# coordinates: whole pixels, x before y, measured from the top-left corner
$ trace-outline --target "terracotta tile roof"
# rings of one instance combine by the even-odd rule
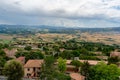
[[[70,64],[72,60],[66,60],[66,64]]]
[[[107,65],[108,61],[103,61],[91,60],[78,60],[83,63],[83,62],[88,61],[89,64],[91,65],[95,65],[99,63],[100,62],[105,62]],[[66,63],[67,65],[71,65],[71,61],[73,60],[66,60]],[[58,62],[53,63],[56,64],[58,64]]]
[[[112,57],[119,56],[120,58],[120,52],[111,52],[110,57]]]
[[[91,65],[95,65],[100,62],[102,61],[90,60],[78,60],[83,63],[83,62],[88,61],[89,64]],[[70,64],[72,60],[68,60],[67,59],[66,64]],[[103,61],[103,62],[108,63],[107,61]]]
[[[22,56],[16,59],[16,60],[20,62],[24,65],[25,63],[25,57],[22,57]]]
[[[17,49],[15,49],[15,48],[10,50],[6,48],[4,49],[3,49],[6,54],[6,56],[11,57],[16,57],[14,56],[17,51]]]
[[[99,62],[103,62],[101,61],[91,60],[79,60],[82,62],[89,61],[87,62],[91,65],[95,65],[99,63]],[[102,61],[104,62],[107,64],[109,62],[106,61]]]
[[[23,66],[26,68],[37,67],[41,67],[41,66],[43,62],[43,60],[28,60],[26,64]]]
[[[19,60],[22,61],[26,58],[25,57],[21,57],[23,56],[19,57],[15,60]]]
[[[70,73],[70,77],[74,80],[84,80],[84,76],[83,76],[78,73]]]

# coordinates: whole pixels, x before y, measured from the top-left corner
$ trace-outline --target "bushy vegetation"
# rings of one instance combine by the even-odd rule
[[[13,60],[12,60],[8,62],[7,62],[4,67],[3,71],[5,76],[9,77],[6,79],[8,80],[22,80],[22,78],[24,75],[24,71],[23,67],[21,63]]]
[[[103,63],[100,63],[90,68],[89,73],[89,75],[88,80],[119,80],[120,73],[120,69],[116,66],[118,65],[113,64],[107,65],[106,64],[102,62]]]
[[[54,66],[55,58],[52,56],[46,56],[44,59],[44,64],[42,65],[42,69],[40,75],[40,80],[71,80],[70,76],[69,76],[62,72],[64,72],[66,68],[65,60],[61,58],[59,58],[58,67],[57,69],[55,65]]]
[[[26,62],[30,59],[43,59],[44,57],[44,55],[40,52],[42,51],[21,51],[17,52],[15,56],[18,58],[18,57],[23,56],[26,58]]]

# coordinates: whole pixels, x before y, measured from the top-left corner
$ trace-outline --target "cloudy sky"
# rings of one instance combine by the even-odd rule
[[[120,25],[120,0],[0,0],[0,24],[18,24],[37,25],[46,25],[59,26],[76,27],[119,27]]]

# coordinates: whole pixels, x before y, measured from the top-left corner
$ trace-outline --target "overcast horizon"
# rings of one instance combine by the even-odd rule
[[[0,24],[10,24],[17,25],[15,24],[22,25],[46,25],[53,26],[78,27],[96,27],[94,28],[103,27],[120,27],[120,0],[33,0],[0,0]]]

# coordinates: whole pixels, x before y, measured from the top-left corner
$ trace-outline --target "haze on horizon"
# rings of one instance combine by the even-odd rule
[[[54,26],[79,27],[115,27],[119,27],[120,25],[120,0],[0,0],[0,24],[17,24],[24,25],[22,24],[31,25],[45,25]]]

